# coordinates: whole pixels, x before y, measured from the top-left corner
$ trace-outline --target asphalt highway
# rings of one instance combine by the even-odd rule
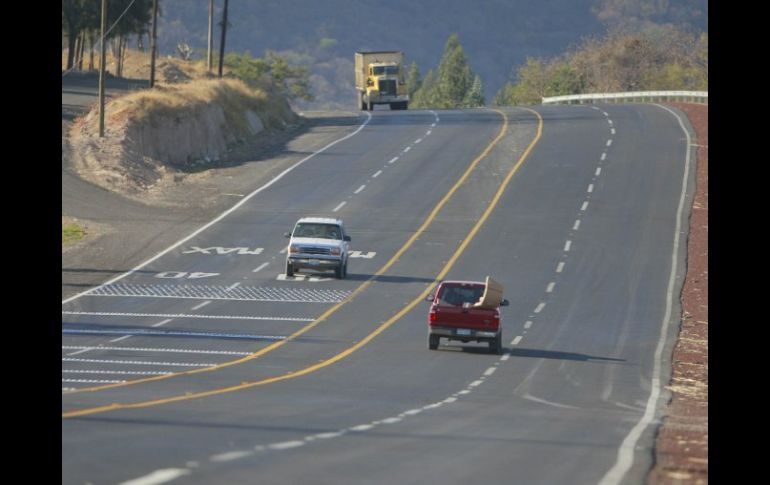
[[[692,188],[686,121],[662,106],[631,104],[439,111],[377,111],[361,114],[359,127],[293,165],[212,222],[128,274],[62,301],[62,483],[107,483],[400,483],[642,483],[651,465],[654,431],[667,395],[663,389],[676,330],[677,300],[684,272],[685,226]],[[427,350],[427,295],[441,278],[481,280],[488,274],[502,283],[511,306],[503,308],[503,356],[488,354],[485,345],[442,342],[437,351]],[[307,214],[343,218],[352,238],[347,280],[336,280],[331,273],[306,273],[285,277],[285,232]]]

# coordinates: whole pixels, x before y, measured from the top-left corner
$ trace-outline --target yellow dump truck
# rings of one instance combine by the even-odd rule
[[[405,67],[403,63],[403,53],[398,51],[355,52],[355,78],[358,101],[361,110],[371,111],[376,104],[389,104],[391,110],[404,110],[408,108],[409,97],[405,80]]]

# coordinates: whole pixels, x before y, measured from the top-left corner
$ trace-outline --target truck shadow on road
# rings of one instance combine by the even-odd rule
[[[626,362],[626,360],[617,358],[594,356],[580,353],[559,351],[532,349],[518,349],[503,347],[503,353],[509,352],[512,358],[537,358],[557,360],[579,361],[583,362],[588,361]],[[438,350],[452,351],[472,355],[477,355],[482,354],[489,355],[489,349],[485,346],[473,346],[458,344],[451,344],[447,345],[440,345]]]

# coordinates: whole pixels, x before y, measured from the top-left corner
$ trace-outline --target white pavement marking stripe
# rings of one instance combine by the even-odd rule
[[[269,262],[264,262],[266,263],[263,263],[252,271],[253,272],[257,272],[263,269],[269,265]]]
[[[163,325],[172,321],[172,319],[166,319],[162,321],[152,325],[152,327],[159,327]]]
[[[354,194],[357,194],[361,192],[367,186],[365,185],[361,185],[355,192],[354,190]]]
[[[581,222],[580,219],[577,219],[574,224],[573,226],[573,230],[578,230],[579,227]]]
[[[422,138],[415,140],[415,142],[413,143],[417,144],[421,142],[422,140]]]
[[[283,450],[302,446],[306,443],[304,441],[296,440],[294,441],[289,441],[278,443],[272,444],[268,446],[270,449],[279,450]]]
[[[80,379],[62,379],[62,382],[73,383],[109,384],[118,383],[123,383],[127,381],[123,380],[102,380]]]
[[[231,355],[242,356],[251,355],[251,352],[241,352],[229,351],[209,350],[187,349],[163,348],[131,347],[101,346],[64,346],[63,344],[62,349],[67,350],[81,349],[96,350],[109,350],[135,352],[155,352],[178,353],[208,354],[217,355]]]
[[[211,456],[209,460],[216,462],[223,462],[230,461],[252,455],[254,453],[251,451],[247,451],[233,451]]]
[[[211,300],[207,301],[205,301],[191,308],[193,310],[197,310],[211,303]],[[266,262],[265,264],[267,264]]]
[[[608,147],[611,146],[612,142],[612,139],[609,139],[607,142],[606,146]]]
[[[559,262],[561,263],[558,263],[556,270],[557,273],[561,273],[562,272],[565,265],[565,263],[563,262]]]
[[[547,294],[548,293],[554,292],[553,291],[555,285],[555,282],[550,282],[547,287],[546,290]]]
[[[669,278],[666,296],[666,305],[661,327],[659,340],[655,352],[653,373],[651,381],[651,392],[646,404],[644,413],[637,424],[632,428],[619,447],[616,461],[612,468],[607,472],[598,485],[614,485],[622,483],[624,477],[633,464],[636,445],[641,435],[655,417],[655,411],[661,388],[661,368],[663,352],[668,334],[668,329],[672,314],[680,240],[680,236],[691,161],[691,149],[692,139],[682,120],[678,114],[667,107],[656,104],[654,105],[671,113],[677,120],[686,137],[687,143],[685,155],[685,164],[677,213],[676,222],[673,233],[673,245]]]
[[[234,283],[234,284],[228,287],[227,287],[225,291],[231,291],[237,287],[240,286],[241,283],[239,281],[238,283]]]
[[[117,283],[118,284],[101,287],[94,290],[89,296],[130,297],[137,297],[195,299],[284,302],[291,303],[337,303],[345,299],[352,291],[343,290],[267,287],[239,287],[228,292],[223,286],[201,285],[150,285]]]
[[[589,184],[587,191],[588,193],[592,193],[594,189],[594,185],[593,184]]]
[[[89,351],[93,349],[93,347],[87,347],[82,350],[81,350],[67,354],[69,356],[76,355]]]
[[[207,332],[169,331],[159,330],[133,329],[101,330],[79,329],[63,329],[62,334],[84,334],[88,335],[113,334],[125,334],[121,339],[131,336],[145,336],[143,335],[174,337],[199,337],[222,338],[250,339],[257,340],[285,340],[286,336],[276,336],[245,334],[235,334]]]
[[[493,374],[496,370],[496,368],[494,367],[490,367],[482,374],[485,376],[489,376]]]
[[[62,361],[67,362],[96,363],[114,364],[123,365],[151,365],[164,366],[187,367],[209,367],[217,364],[207,363],[186,363],[164,362],[138,361],[119,360],[97,359],[62,358]]]
[[[571,240],[567,240],[564,247],[564,252],[569,252],[571,247]]]
[[[372,178],[375,178],[379,176],[382,172],[382,170],[378,170],[377,172],[372,175]]]
[[[392,164],[398,160],[400,158],[397,156],[393,158],[389,161],[388,160],[388,164]]]
[[[616,130],[613,128],[611,128],[611,134],[614,134],[612,135],[616,134]]]
[[[428,130],[426,133],[426,136],[431,134],[432,132],[432,130]]]
[[[411,148],[411,146],[407,146],[403,151],[404,153],[408,152]]]
[[[517,336],[511,341],[511,345],[518,345],[520,341],[521,341],[523,337],[521,336]]]
[[[109,341],[111,343],[119,342],[120,341],[124,340],[131,337],[129,336],[131,335],[126,335]]]
[[[62,373],[79,374],[104,374],[127,375],[165,375],[171,372],[151,371],[130,371],[108,370],[67,370],[62,370]]]
[[[168,469],[160,469],[142,477],[123,482],[119,485],[158,485],[192,473],[187,469],[170,468]]]
[[[338,211],[345,205],[346,205],[346,201],[343,201],[337,206],[333,209],[333,212],[337,212]]]
[[[601,172],[601,167],[598,167],[595,173],[596,176],[599,176]]]
[[[213,225],[220,221],[243,205],[253,197],[274,184],[296,168],[311,158],[333,146],[358,134],[371,120],[372,116],[369,112],[364,112],[367,118],[355,131],[330,143],[299,161],[286,169],[267,183],[252,192],[242,199],[237,203],[214,219],[189,235],[175,243],[129,271],[115,277],[95,288],[84,291],[62,301],[62,305],[90,293],[97,289],[110,285],[118,281],[135,272],[193,238]]]
[[[606,152],[603,152],[600,158],[601,161],[604,161],[605,160],[607,155]]]
[[[584,201],[582,205],[580,210],[583,211],[585,211],[587,208],[589,203],[587,202],[589,201]]]
[[[186,314],[161,314],[139,313],[103,312],[86,312],[62,311],[62,314],[83,315],[106,316],[112,316],[151,317],[186,318],[209,319],[253,320],[284,321],[309,322],[315,320],[312,318],[280,317],[254,316],[224,315],[208,315]]]
[[[536,308],[535,307],[534,313],[540,313],[542,310],[546,305],[544,302],[540,302]]]
[[[526,321],[524,325],[524,329],[528,329],[532,326],[533,322],[531,321]]]

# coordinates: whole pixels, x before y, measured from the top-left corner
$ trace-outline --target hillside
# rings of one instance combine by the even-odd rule
[[[315,103],[297,103],[304,108],[353,108],[354,96],[352,87],[353,51],[395,49],[405,51],[408,63],[415,61],[423,75],[437,66],[447,38],[453,33],[458,33],[473,70],[481,76],[488,102],[510,78],[511,73],[529,57],[551,57],[561,53],[585,36],[603,34],[609,26],[624,23],[650,21],[683,25],[698,31],[707,31],[707,0],[672,0],[664,3],[647,0],[482,0],[475,2],[460,0],[433,0],[429,2],[356,0],[294,0],[289,3],[278,0],[230,2],[227,51],[248,52],[261,57],[267,49],[276,50],[293,59],[313,63],[312,80],[317,99]],[[177,44],[185,42],[195,49],[205,49],[207,34],[207,0],[162,0],[163,11],[158,30],[159,47],[162,54],[175,54]],[[221,21],[222,1],[216,1],[216,22]],[[220,40],[217,26],[215,47]]]

